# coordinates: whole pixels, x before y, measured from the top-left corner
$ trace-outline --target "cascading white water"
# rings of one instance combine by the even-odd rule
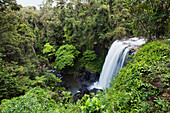
[[[113,77],[115,74],[116,76],[119,71],[121,67],[122,68],[124,64],[128,53],[129,53],[130,49],[131,48],[136,46],[140,46],[146,42],[143,38],[139,39],[141,38],[133,37],[135,38],[131,38],[127,40],[116,40],[111,46],[105,59],[104,65],[103,66],[102,71],[100,75],[99,82],[94,84],[95,85],[90,86],[89,89],[97,88],[98,89],[102,89],[108,87],[109,89],[110,85],[110,81]]]
[[[124,52],[125,50],[127,54],[129,50],[129,49],[125,47],[128,45],[123,45],[122,42],[121,42],[117,40],[117,41],[114,42],[109,50],[108,55],[106,57],[105,62],[103,66],[101,74],[99,80],[98,86],[101,86],[102,88],[109,87],[110,79],[111,81],[112,76],[117,74],[119,70],[123,65],[122,61],[123,61],[124,58],[125,60],[126,54],[124,54]]]

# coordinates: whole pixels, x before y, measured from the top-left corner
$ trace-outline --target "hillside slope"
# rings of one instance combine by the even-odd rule
[[[105,92],[101,95],[99,97],[102,102],[102,104],[106,105],[106,108],[110,113],[111,111],[122,112],[168,112],[170,109],[169,105],[170,103],[170,89],[169,85],[170,81],[170,68],[169,70],[170,62],[170,41],[154,41],[156,42],[152,42],[148,43],[139,50],[132,59],[132,60],[126,67],[122,68],[120,72],[117,76],[111,83],[112,87]]]

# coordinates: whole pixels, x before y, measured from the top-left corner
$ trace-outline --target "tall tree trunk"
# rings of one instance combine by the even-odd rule
[[[31,45],[33,53],[34,54],[37,60],[38,65],[39,63],[39,62],[35,51],[33,42],[31,40],[31,43],[32,47]]]

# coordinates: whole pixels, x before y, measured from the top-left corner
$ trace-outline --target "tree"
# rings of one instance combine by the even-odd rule
[[[66,45],[61,46],[56,52],[55,55],[56,57],[55,62],[54,66],[55,65],[58,71],[62,70],[63,69],[67,67],[65,66],[72,66],[70,67],[74,66],[74,61],[76,57],[77,57],[80,52],[74,47],[76,46],[66,44]]]
[[[170,1],[168,0],[144,0],[138,1],[128,0],[127,3],[128,9],[130,9],[133,16],[135,30],[136,28],[139,35],[143,34],[149,38],[149,40],[152,40],[156,38],[162,38],[159,36],[163,35],[168,34],[169,29],[168,28],[169,21]],[[140,29],[140,33],[139,31]]]
[[[17,5],[16,0],[1,0],[0,3],[0,11],[4,11],[7,7],[9,7],[13,10],[19,10],[21,6]]]

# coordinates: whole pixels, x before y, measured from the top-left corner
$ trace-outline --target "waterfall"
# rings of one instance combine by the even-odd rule
[[[111,80],[113,75],[116,75],[119,71],[122,66],[123,68],[123,62],[126,57],[127,54],[129,50],[129,49],[125,47],[128,45],[123,45],[123,43],[117,40],[117,41],[114,42],[109,50],[104,63],[101,74],[100,76],[98,85],[104,88],[107,87],[109,87],[110,80]],[[125,52],[127,53],[124,53]]]
[[[98,88],[96,89],[109,88],[110,86],[110,80],[113,79],[114,75],[117,75],[118,71],[119,73],[120,68],[122,68],[124,66],[126,59],[128,52],[129,54],[130,48],[133,48],[137,46],[140,46],[146,42],[145,39],[141,38],[133,37],[135,38],[131,38],[126,40],[118,40],[114,41],[110,48],[106,57],[105,60],[102,70],[101,74],[100,75],[99,82],[98,82],[93,85],[89,87],[89,89]]]

